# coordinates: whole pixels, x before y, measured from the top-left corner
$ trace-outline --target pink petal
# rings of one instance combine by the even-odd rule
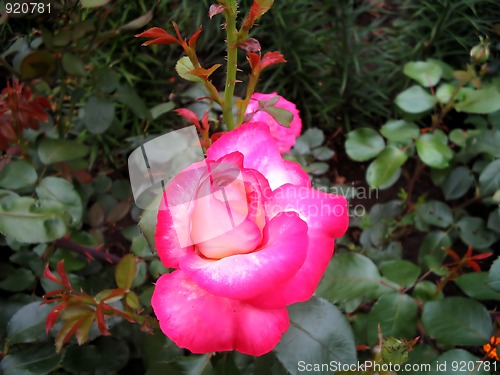
[[[225,134],[216,141],[207,151],[207,158],[211,160],[216,160],[230,153],[237,151],[241,152],[244,156],[244,167],[257,170],[264,175],[273,190],[282,185],[288,183],[300,186],[310,187],[311,184],[307,175],[301,168],[299,164],[290,162],[283,160],[275,140],[271,135],[268,125],[261,123],[247,123],[230,132]]]
[[[349,221],[347,201],[345,197],[339,195],[326,193],[312,188],[299,187],[288,184],[280,187],[273,192],[273,196],[266,203],[266,210],[271,217],[280,212],[285,211],[294,211],[299,213],[301,218],[308,223],[309,229],[309,235],[315,235],[339,238],[347,231]]]
[[[185,272],[202,288],[213,294],[218,296],[243,300],[251,298],[288,280],[296,274],[303,264],[306,257],[308,240],[306,223],[300,219],[296,213],[280,213],[269,222],[269,240],[260,250],[247,254],[235,255],[217,260],[206,259],[191,251],[180,261],[180,268]]]
[[[306,260],[301,268],[291,279],[284,283],[279,285],[274,285],[272,289],[246,302],[260,308],[280,308],[292,304],[306,301],[311,298],[321,279],[329,263],[334,251],[334,238],[311,236],[309,239],[309,245]]]
[[[207,353],[211,352],[237,350],[248,355],[259,356],[271,351],[279,341],[283,333],[288,329],[289,323],[287,309],[258,309],[242,302],[212,295],[199,287],[181,270],[173,273],[164,275],[157,281],[151,302],[155,313],[160,323],[160,327],[165,334],[180,347],[189,349],[193,353]]]

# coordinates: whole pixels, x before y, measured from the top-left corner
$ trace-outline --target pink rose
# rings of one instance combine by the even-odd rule
[[[268,113],[259,109],[259,100],[268,100],[279,95],[275,92],[270,94],[254,93],[248,106],[246,112],[247,115],[254,113],[249,122],[253,123],[260,122],[266,123],[270,128],[271,134],[277,143],[281,153],[289,152],[291,148],[296,142],[296,138],[300,135],[302,128],[302,122],[295,104],[281,97],[274,106],[280,108],[287,110],[293,114],[293,119],[290,124],[289,128],[281,125]]]
[[[195,353],[236,350],[251,355],[262,355],[273,349],[290,325],[286,305],[308,300],[314,292],[334,252],[334,239],[344,235],[348,225],[347,205],[344,197],[314,190],[307,175],[298,164],[284,160],[266,124],[252,122],[222,136],[208,149],[206,162],[194,164],[173,178],[165,189],[164,201],[159,211],[155,237],[157,250],[164,266],[177,269],[158,278],[152,299],[152,305],[163,332],[180,347],[186,348]]]

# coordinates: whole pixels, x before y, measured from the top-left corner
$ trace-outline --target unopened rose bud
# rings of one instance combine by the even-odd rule
[[[489,59],[490,55],[489,45],[481,43],[473,47],[470,52],[471,57],[474,62],[483,63],[487,61]]]

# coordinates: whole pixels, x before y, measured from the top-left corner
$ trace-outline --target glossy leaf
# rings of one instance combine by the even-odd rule
[[[348,321],[337,307],[320,298],[312,297],[309,301],[292,305],[288,308],[291,323],[290,327],[274,350],[278,359],[288,371],[292,375],[300,374],[297,364],[300,360],[306,360],[310,363],[329,363],[333,361],[342,364],[350,364],[355,363],[357,359],[354,339],[352,331]],[[328,370],[317,374],[331,374]]]
[[[22,197],[17,199],[6,202],[0,200],[0,232],[15,239],[19,242],[24,243],[34,243],[49,242],[62,237],[66,234],[67,230],[66,224],[64,217],[65,207],[58,202],[44,200],[40,201],[27,197]]]
[[[384,149],[385,145],[384,140],[380,134],[374,130],[369,128],[361,128],[347,134],[347,137],[345,145],[346,152],[349,157],[356,161],[366,161],[375,157]]]
[[[468,245],[478,249],[483,249],[487,248],[497,241],[498,237],[495,233],[487,229],[484,220],[478,217],[464,216],[457,224],[460,238]]]
[[[459,93],[458,98],[459,102],[454,105],[454,108],[459,112],[486,114],[495,112],[500,110],[500,92],[498,88],[494,86],[486,86],[479,89],[474,89],[467,87],[462,88]]]
[[[419,138],[416,143],[417,152],[422,161],[429,166],[434,168],[441,169],[448,167],[450,161],[453,157],[454,153],[448,146],[442,142],[436,134],[426,133]]]
[[[190,57],[185,56],[180,59],[176,62],[175,69],[181,78],[191,82],[203,82],[205,81],[201,78],[195,75],[188,73],[195,69],[189,58]]]
[[[493,195],[500,187],[500,159],[497,159],[488,164],[482,172],[479,177],[479,183],[480,191],[481,195]]]
[[[488,275],[488,280],[487,280],[489,287],[490,287],[497,292],[500,292],[500,257],[495,260],[490,269]]]
[[[390,120],[381,127],[380,131],[384,137],[392,141],[399,142],[407,142],[413,139],[416,139],[420,134],[420,129],[416,124],[402,120]]]
[[[378,341],[378,326],[379,324],[384,337],[405,338],[412,338],[415,336],[417,327],[417,312],[418,308],[415,300],[406,294],[394,293],[389,293],[379,298],[368,315],[367,334],[368,344],[373,345]]]
[[[436,98],[431,95],[425,90],[421,86],[415,85],[398,94],[395,100],[396,105],[403,111],[410,114],[418,114],[423,113],[429,111],[434,108],[437,102]]]
[[[115,107],[112,101],[104,97],[92,96],[87,102],[84,107],[84,116],[83,121],[89,131],[94,134],[103,134],[111,125],[115,115]]]
[[[128,290],[130,289],[134,281],[137,271],[137,266],[135,256],[132,254],[126,254],[120,261],[116,267],[115,272],[115,280],[118,287]]]
[[[47,165],[63,161],[69,161],[81,158],[88,154],[89,148],[85,145],[73,140],[55,139],[47,139],[42,140],[38,148],[38,155],[43,164]]]
[[[442,228],[446,228],[450,226],[453,222],[453,213],[450,207],[446,204],[440,201],[435,200],[431,200],[419,206],[417,210],[417,214],[424,223]]]
[[[483,362],[481,358],[475,356],[466,350],[460,349],[453,349],[442,354],[433,361],[433,365],[431,371],[426,373],[430,375],[487,375],[491,373],[484,368],[487,362]],[[493,364],[490,364],[491,368],[493,368]]]
[[[55,177],[45,177],[36,188],[37,195],[40,199],[51,200],[61,203],[72,218],[72,224],[76,225],[81,222],[83,210],[82,203],[80,196],[75,189],[73,185],[63,178]]]
[[[454,281],[466,295],[472,298],[479,300],[500,300],[500,293],[493,290],[488,284],[488,272],[473,272],[459,275]]]
[[[45,336],[45,319],[52,307],[49,305],[41,305],[39,301],[36,301],[24,306],[15,313],[8,322],[7,329],[7,339],[11,344],[24,343],[28,343],[37,341]]]
[[[441,78],[443,72],[442,71],[441,66],[433,61],[416,61],[406,63],[403,70],[404,74],[411,78],[415,80],[421,85],[425,87],[435,86]]]
[[[56,353],[53,344],[44,344],[28,347],[5,356],[0,364],[0,368],[4,375],[19,375],[23,374],[38,375],[43,375],[48,374],[57,369],[63,357],[63,353]]]
[[[482,345],[486,343],[490,340],[493,328],[489,314],[485,307],[480,303],[471,299],[460,297],[449,297],[441,300],[425,302],[422,315],[422,322],[427,333],[443,345]]]
[[[450,200],[457,199],[461,197],[469,191],[475,181],[474,175],[470,169],[464,166],[460,166],[453,169],[452,171],[445,180],[441,187],[444,194],[446,200]]]
[[[392,261],[387,261],[380,264],[380,269],[382,274],[385,278],[402,286],[403,287],[409,287],[413,285],[417,279],[420,273],[420,267],[409,261],[403,260],[390,260]]]
[[[366,178],[369,185],[374,188],[379,188],[383,189],[388,187],[397,180],[400,174],[400,167],[404,164],[407,159],[407,156],[405,152],[398,148],[393,146],[388,146],[383,150],[369,166],[366,173]]]
[[[7,189],[20,189],[28,187],[34,185],[37,179],[37,173],[35,169],[31,164],[26,161],[22,160],[14,161],[7,164],[0,172],[0,187]]]

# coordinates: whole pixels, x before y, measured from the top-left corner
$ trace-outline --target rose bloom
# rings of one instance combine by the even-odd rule
[[[273,349],[290,324],[286,306],[308,300],[313,294],[334,252],[334,239],[343,235],[348,227],[347,203],[344,197],[314,190],[307,175],[298,164],[283,159],[268,126],[261,123],[249,123],[223,135],[207,151],[207,161],[192,165],[174,177],[165,188],[164,199],[159,209],[155,238],[157,251],[164,265],[177,270],[159,277],[152,298],[152,305],[163,332],[180,347],[186,348],[195,353],[236,350],[249,355],[259,356]]]
[[[259,109],[259,100],[263,101],[271,99],[279,95],[275,92],[270,94],[254,93],[251,97],[251,99],[246,111],[247,115],[254,113],[249,122],[253,123],[260,122],[266,123],[270,128],[271,134],[277,143],[281,153],[289,152],[296,141],[296,138],[300,136],[302,128],[302,122],[295,104],[281,97],[274,106],[280,108],[284,109],[292,113],[293,117],[289,128],[281,125],[268,113]]]

